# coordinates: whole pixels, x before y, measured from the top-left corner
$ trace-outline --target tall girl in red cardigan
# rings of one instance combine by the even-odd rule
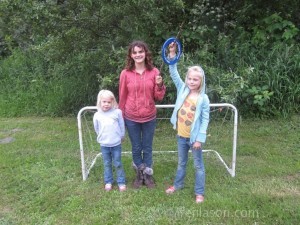
[[[155,102],[163,99],[166,89],[159,71],[153,64],[151,53],[146,43],[142,41],[133,41],[128,47],[125,67],[120,74],[119,87],[119,107],[122,111],[132,147],[133,168],[136,170],[136,177],[133,183],[133,188],[139,188],[144,184],[149,188],[155,187],[153,176],[152,144],[156,125],[156,111]]]

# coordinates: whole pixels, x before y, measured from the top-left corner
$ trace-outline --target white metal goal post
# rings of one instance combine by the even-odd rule
[[[232,147],[231,162],[231,166],[227,164],[220,154],[217,150],[209,149],[205,149],[201,151],[205,152],[211,152],[215,154],[219,160],[225,167],[229,174],[233,177],[235,177],[236,158],[237,144],[237,138],[238,116],[238,112],[235,106],[231,104],[227,103],[211,103],[209,108],[219,107],[217,108],[227,107],[233,111],[233,117]],[[79,139],[80,153],[81,161],[82,177],[85,182],[91,170],[96,162],[97,158],[101,156],[101,152],[97,153],[93,158],[91,162],[87,165],[85,158],[85,152],[88,146],[84,146],[83,137],[83,131],[84,133],[83,127],[82,114],[87,111],[96,111],[98,107],[94,106],[86,106],[81,109],[78,113],[77,117],[78,129]],[[155,105],[159,109],[163,109],[174,108],[174,105]],[[158,153],[177,153],[177,151],[170,150],[166,151],[153,151],[153,154]],[[123,151],[122,154],[127,154],[131,153],[131,151]],[[93,135],[94,140],[92,140],[96,142],[95,137]]]

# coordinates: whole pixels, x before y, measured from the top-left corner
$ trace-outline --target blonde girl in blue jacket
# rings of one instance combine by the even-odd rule
[[[195,183],[194,190],[196,201],[196,203],[200,203],[204,201],[205,181],[205,171],[202,153],[202,146],[206,139],[206,132],[209,121],[209,101],[208,97],[205,93],[205,75],[203,69],[199,66],[193,66],[189,68],[186,75],[185,82],[181,79],[177,69],[177,63],[169,66],[170,75],[177,89],[177,97],[173,113],[171,117],[171,121],[173,128],[177,130],[178,158],[178,163],[176,175],[173,186],[169,187],[166,191],[167,194],[171,194],[184,187],[184,181],[186,174],[186,168],[188,160],[188,153],[191,148],[194,161],[195,175]],[[169,47],[169,56],[171,59],[175,57],[176,46],[173,42]]]

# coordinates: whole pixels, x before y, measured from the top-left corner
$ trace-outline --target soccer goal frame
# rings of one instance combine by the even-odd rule
[[[209,108],[216,107],[226,107],[230,108],[233,112],[233,120],[232,145],[231,162],[231,166],[227,164],[218,151],[213,149],[203,149],[202,152],[211,152],[216,155],[219,160],[224,166],[231,177],[235,177],[236,163],[237,140],[238,116],[238,111],[234,105],[227,103],[211,103]],[[86,106],[81,109],[78,113],[77,118],[78,127],[79,141],[80,152],[81,162],[82,178],[84,182],[88,178],[90,171],[96,163],[97,158],[101,156],[101,151],[95,156],[90,165],[86,168],[84,147],[83,140],[82,119],[82,115],[85,111],[92,110],[97,110],[97,106]],[[156,108],[161,109],[174,108],[174,105],[156,105]],[[153,154],[160,153],[164,154],[167,153],[177,153],[177,151],[167,150],[169,151],[153,151]],[[131,154],[131,151],[123,151],[122,154]]]

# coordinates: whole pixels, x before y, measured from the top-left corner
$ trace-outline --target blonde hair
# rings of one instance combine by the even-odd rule
[[[192,66],[190,67],[189,67],[186,74],[185,83],[187,85],[188,78],[189,74],[193,71],[197,72],[197,73],[199,76],[201,80],[201,83],[200,83],[198,91],[201,92],[203,87],[204,79],[204,73],[203,69],[199,66]]]
[[[118,108],[118,105],[116,99],[114,95],[111,91],[107,90],[102,90],[98,93],[97,100],[97,105],[96,105],[98,109],[101,109],[101,99],[104,98],[110,98],[112,101],[112,108]]]

